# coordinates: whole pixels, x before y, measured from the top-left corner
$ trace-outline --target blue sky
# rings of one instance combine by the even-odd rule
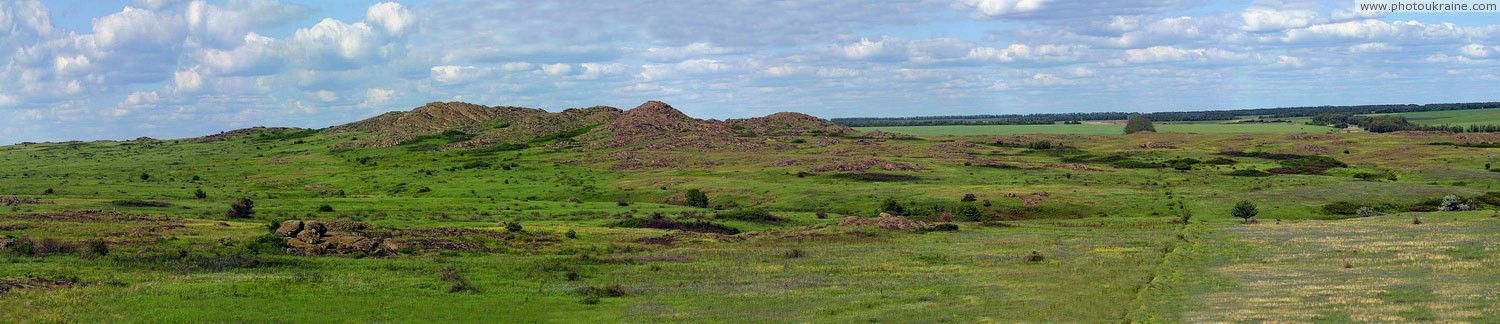
[[[1322,105],[1496,101],[1500,70],[1500,13],[1386,13],[1357,11],[1354,1],[1027,0],[787,1],[325,1],[231,0],[36,1],[10,0],[0,2],[0,112],[0,143],[83,139],[180,138],[257,125],[326,127],[438,100],[560,109],[604,105],[629,108],[647,100],[663,100],[695,117],[724,119],[795,110],[825,117],[979,114],[1099,111],[1164,111]]]

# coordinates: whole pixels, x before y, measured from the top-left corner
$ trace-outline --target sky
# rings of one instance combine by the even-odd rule
[[[460,101],[493,106],[521,106],[558,110],[602,105],[629,108],[648,100],[663,100],[693,117],[722,119],[760,116],[780,111],[798,111],[822,117],[911,116],[1108,111],[1142,112],[1326,105],[1500,101],[1500,12],[1382,12],[1357,10],[1355,1],[1029,0],[824,0],[404,1],[0,0],[0,117],[0,142],[192,137],[252,126],[326,127],[437,101]]]

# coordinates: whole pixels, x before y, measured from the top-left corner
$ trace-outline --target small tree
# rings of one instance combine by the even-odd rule
[[[709,207],[709,199],[704,192],[695,188],[688,190],[685,196],[687,205],[692,207],[705,208]]]
[[[1124,132],[1126,134],[1132,134],[1138,132],[1144,131],[1157,132],[1150,120],[1138,113],[1131,113],[1128,117],[1126,126]]]
[[[959,220],[966,221],[977,221],[981,220],[981,213],[978,207],[968,204],[959,207],[957,215]]]
[[[1245,223],[1249,223],[1252,218],[1258,215],[1258,210],[1254,204],[1249,201],[1240,201],[1235,205],[1231,211],[1231,214],[1235,217],[1243,218]]]
[[[250,198],[241,198],[231,204],[228,214],[228,218],[250,218],[255,212],[253,209],[254,203]]]

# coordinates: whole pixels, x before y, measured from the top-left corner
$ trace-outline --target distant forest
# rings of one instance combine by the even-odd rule
[[[1239,116],[1256,116],[1273,119],[1277,118],[1310,117],[1328,114],[1353,115],[1477,109],[1500,108],[1500,102],[1482,102],[1478,103],[1460,103],[1385,105],[1295,107],[1200,111],[1145,113],[1145,117],[1153,121],[1161,122],[1182,121],[1209,121],[1232,120]],[[1056,113],[989,115],[899,117],[887,118],[833,118],[832,122],[852,127],[891,126],[977,125],[1039,125],[1085,121],[1112,120],[1125,120],[1129,114],[1124,112],[1096,112],[1092,113]]]

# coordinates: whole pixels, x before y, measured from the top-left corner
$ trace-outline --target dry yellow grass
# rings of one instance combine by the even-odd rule
[[[1210,269],[1212,274],[1232,284],[1193,297],[1203,306],[1186,314],[1183,320],[1191,322],[1491,322],[1500,311],[1500,295],[1493,288],[1500,284],[1500,278],[1493,269],[1500,261],[1496,256],[1497,244],[1493,234],[1500,230],[1500,219],[1488,217],[1487,213],[1424,215],[1423,224],[1413,225],[1409,214],[1337,221],[1265,223],[1254,225],[1233,225],[1226,231],[1229,237],[1216,243],[1219,249],[1239,249],[1249,251]]]

